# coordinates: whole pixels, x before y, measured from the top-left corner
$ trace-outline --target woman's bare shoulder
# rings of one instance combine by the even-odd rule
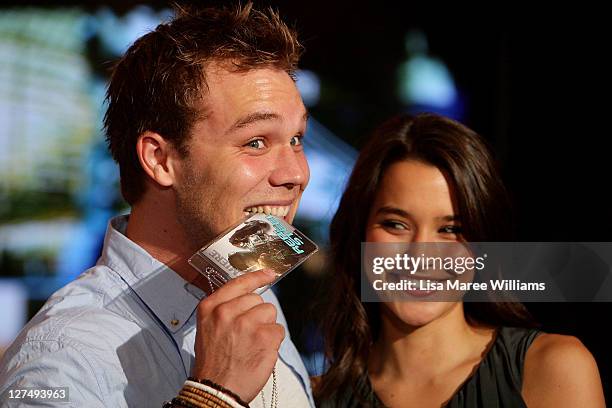
[[[538,336],[527,351],[524,365],[523,388],[522,392],[528,407],[573,407],[578,406],[605,407],[602,385],[595,359],[589,351],[578,338],[571,336],[543,333]]]

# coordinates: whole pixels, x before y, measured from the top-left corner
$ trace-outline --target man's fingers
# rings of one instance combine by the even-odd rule
[[[213,313],[216,314],[216,318],[223,320],[230,320],[264,303],[263,299],[261,296],[254,293],[248,293],[216,306]]]
[[[208,297],[203,302],[207,303],[209,307],[213,308],[222,303],[224,303],[242,295],[250,293],[257,289],[273,282],[278,276],[275,272],[270,269],[264,269],[257,271],[248,273],[231,280]]]
[[[252,307],[241,315],[239,319],[242,319],[254,324],[271,324],[276,322],[277,312],[276,308],[273,304],[269,303],[262,303]]]
[[[263,330],[260,331],[260,337],[264,340],[266,344],[271,344],[277,351],[280,346],[285,336],[285,330],[283,326],[277,323],[273,323],[262,326]]]

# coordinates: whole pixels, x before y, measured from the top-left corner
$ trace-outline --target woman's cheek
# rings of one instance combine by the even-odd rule
[[[398,234],[393,234],[381,226],[374,226],[367,229],[366,232],[366,242],[404,242],[407,240],[407,236],[402,235]]]
[[[377,242],[381,241],[382,235],[377,229],[377,228],[370,226],[366,227],[365,240],[367,242]]]

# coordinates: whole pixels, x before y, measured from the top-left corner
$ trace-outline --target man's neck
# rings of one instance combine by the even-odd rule
[[[193,248],[175,217],[168,216],[166,211],[159,208],[155,208],[155,204],[146,203],[140,203],[132,207],[126,231],[126,236],[149,253],[154,258],[166,265],[185,280],[203,289],[207,288],[208,284],[195,269],[188,264],[187,259],[200,248]]]

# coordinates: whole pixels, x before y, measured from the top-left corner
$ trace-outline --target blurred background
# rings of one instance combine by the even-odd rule
[[[326,248],[328,225],[359,149],[371,129],[387,117],[400,112],[435,111],[461,121],[491,141],[514,199],[518,241],[612,241],[612,208],[606,194],[611,184],[608,117],[609,64],[606,60],[610,30],[602,11],[583,3],[537,9],[516,4],[482,8],[428,6],[418,3],[312,2],[255,1],[256,6],[276,6],[286,21],[295,25],[306,48],[297,82],[312,117],[305,141],[312,177],[295,224]],[[0,2],[0,353],[53,292],[97,262],[108,218],[128,210],[118,191],[118,170],[107,152],[101,127],[106,82],[111,64],[134,40],[173,15],[168,2],[104,1]],[[321,255],[284,279],[276,288],[295,341],[313,375],[322,369],[320,334],[314,321],[326,284],[325,249]],[[611,400],[612,356],[605,328],[612,306],[608,303],[528,304],[547,331],[577,335],[596,357],[603,378],[607,399]],[[220,0],[199,4],[224,4]]]

